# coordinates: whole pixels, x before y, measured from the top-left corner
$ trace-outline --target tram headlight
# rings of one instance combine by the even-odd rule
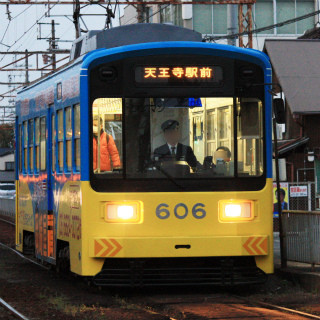
[[[127,223],[125,222],[132,223],[137,223],[141,222],[142,216],[142,203],[139,201],[132,201],[128,202],[124,201],[125,202],[107,202],[106,205],[106,213],[105,215],[106,221],[110,222]]]
[[[219,219],[222,221],[228,221],[226,222],[235,221],[248,221],[253,219],[254,218],[253,205],[253,201],[247,200],[222,200],[220,201],[219,202]]]
[[[135,213],[134,211],[135,211],[133,206],[124,205],[122,206],[118,206],[117,209],[117,216],[122,219],[124,220],[131,219],[134,217]]]

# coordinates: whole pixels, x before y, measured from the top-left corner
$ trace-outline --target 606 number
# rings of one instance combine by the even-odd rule
[[[187,205],[183,203],[179,203],[174,207],[173,212],[176,218],[181,219],[185,219],[188,215],[189,211]],[[191,212],[192,212],[193,217],[197,219],[202,219],[206,217],[205,205],[201,203],[196,203],[192,208]],[[157,206],[156,211],[156,216],[160,219],[168,219],[170,216],[169,205],[165,203],[162,203]]]

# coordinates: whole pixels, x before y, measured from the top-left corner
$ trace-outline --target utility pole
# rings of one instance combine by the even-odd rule
[[[254,47],[253,46],[253,35],[249,32],[253,30],[252,29],[253,22],[252,21],[252,4],[247,4],[246,9],[245,11],[244,9],[244,5],[240,4],[238,7],[238,17],[239,29],[239,33],[246,32],[248,32],[247,41],[247,42],[244,41],[244,37],[242,36],[239,37],[239,47],[250,48]]]
[[[29,72],[28,68],[29,70],[28,54],[28,50],[25,50],[25,84],[28,85],[29,83]]]
[[[57,49],[56,46],[55,29],[55,22],[53,19],[51,22],[51,37],[50,46],[50,50],[52,50],[52,67],[55,71],[56,67],[56,55],[54,51]]]
[[[139,23],[143,23],[144,17],[144,4],[140,3],[138,4],[137,5],[137,22]]]
[[[75,2],[73,4],[73,20],[75,27],[76,35],[76,39],[80,37],[81,35],[80,22],[79,24],[80,14],[80,5],[79,0],[75,0]]]
[[[237,19],[238,21],[237,12],[237,5],[232,4],[228,4],[227,7],[227,34],[230,35],[235,34],[237,31]],[[228,45],[231,45],[236,46],[236,38],[232,38],[227,40]]]

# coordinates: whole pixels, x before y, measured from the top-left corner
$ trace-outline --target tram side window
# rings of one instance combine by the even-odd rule
[[[23,130],[24,135],[23,133],[24,146],[23,144],[24,152],[24,163],[23,170],[25,174],[27,172],[28,156],[27,158],[28,150],[28,125],[27,121],[24,121],[23,125],[24,129]]]
[[[29,120],[29,172],[32,173],[33,171],[33,142],[34,124],[33,119]]]
[[[62,172],[63,170],[63,139],[64,135],[63,122],[63,110],[59,110],[57,114],[58,120],[58,166],[59,172]]]
[[[55,118],[55,114],[52,114],[51,122],[52,132],[52,171],[55,172],[56,164],[56,129]]]
[[[36,155],[35,164],[35,171],[38,172],[39,172],[40,164],[40,118],[36,118],[35,121],[35,157]]]
[[[67,171],[71,171],[72,165],[72,128],[71,107],[67,107],[65,110],[66,131],[66,155]]]
[[[43,116],[40,120],[40,152],[41,156],[40,161],[40,167],[41,171],[47,170],[46,169],[46,118],[44,117]]]
[[[19,125],[19,172],[22,172],[22,127],[23,126]]]
[[[76,171],[80,171],[80,105],[78,104],[74,106],[74,143],[75,161],[75,165]]]
[[[238,99],[238,115],[237,119],[238,125],[238,171],[240,176],[260,176],[263,172],[263,126],[262,103],[258,99],[246,98]]]

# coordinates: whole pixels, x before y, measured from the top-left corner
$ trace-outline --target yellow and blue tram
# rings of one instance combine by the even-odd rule
[[[189,30],[167,25],[139,24],[90,33],[83,39],[78,39],[73,48],[73,58],[68,65],[24,88],[18,94],[16,106],[16,249],[25,253],[34,253],[37,258],[84,277],[90,277],[97,285],[129,285],[236,284],[261,282],[273,269],[271,131],[271,98],[268,85],[271,81],[271,70],[268,58],[261,52],[229,46],[201,42],[201,35]],[[175,137],[176,153],[168,148],[171,144],[170,135]]]

